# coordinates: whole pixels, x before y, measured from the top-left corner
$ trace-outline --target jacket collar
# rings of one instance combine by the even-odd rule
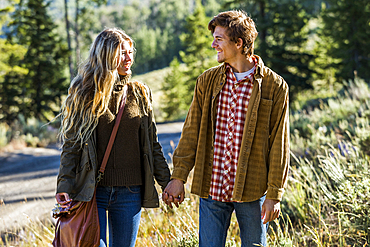
[[[128,83],[129,79],[130,79],[131,75],[119,75],[119,80],[117,80],[115,84],[118,85],[126,85],[124,84]]]
[[[255,73],[255,79],[259,81],[260,79],[261,81],[264,76],[263,72],[264,64],[262,60],[258,55],[254,55],[257,59],[257,65]]]

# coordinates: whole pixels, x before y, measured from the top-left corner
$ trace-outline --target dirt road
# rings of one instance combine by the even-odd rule
[[[17,229],[27,224],[28,220],[43,219],[50,217],[50,213],[55,203],[54,199],[56,184],[56,177],[58,172],[60,155],[60,147],[55,146],[46,148],[26,148],[9,153],[5,152],[0,154],[0,233],[11,230]],[[177,144],[181,134],[182,122],[158,124],[158,137],[166,157],[169,163],[171,162],[170,154],[172,154],[174,146]]]

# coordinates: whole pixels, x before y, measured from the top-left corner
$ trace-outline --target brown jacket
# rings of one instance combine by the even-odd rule
[[[82,149],[77,145],[73,145],[72,141],[68,139],[63,143],[60,166],[57,183],[57,193],[67,192],[73,200],[84,201],[90,201],[93,195],[96,183],[95,182],[100,165],[97,160],[96,149],[96,130],[94,130],[91,136],[87,141]],[[162,147],[158,141],[156,125],[154,120],[152,111],[149,112],[140,118],[141,126],[139,131],[142,173],[143,177],[142,196],[142,206],[148,208],[159,207],[159,200],[157,191],[155,187],[154,177],[163,190],[165,188],[170,179],[170,172],[162,151]],[[151,94],[150,89],[146,86],[146,92],[151,101]]]
[[[265,194],[267,199],[273,199],[281,201],[286,185],[289,166],[289,94],[288,85],[283,78],[264,65],[260,57],[257,56],[258,62],[254,78],[254,84],[245,120],[244,132],[240,152],[232,200],[247,202],[257,200]],[[173,156],[174,170],[171,178],[186,181],[190,171],[194,168],[194,173],[191,192],[205,199],[209,194],[213,163],[213,152],[216,120],[217,114],[217,103],[220,92],[226,81],[225,63],[206,71],[198,77],[192,103],[185,121],[181,138]]]

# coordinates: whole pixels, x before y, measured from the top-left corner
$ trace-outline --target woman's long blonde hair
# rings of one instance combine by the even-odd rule
[[[119,78],[117,70],[119,58],[121,51],[121,44],[124,42],[129,42],[130,46],[133,47],[133,40],[122,30],[115,28],[103,30],[96,38],[91,47],[89,52],[89,56],[87,60],[81,64],[77,75],[72,81],[68,91],[68,95],[62,106],[60,115],[62,120],[59,134],[63,141],[67,140],[73,142],[73,145],[78,144],[82,145],[90,136],[92,132],[98,124],[99,117],[105,112],[108,107],[109,100],[115,83]]]

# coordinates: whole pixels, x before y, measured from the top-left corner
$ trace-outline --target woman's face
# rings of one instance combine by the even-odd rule
[[[121,75],[127,75],[132,74],[131,67],[131,66],[133,62],[133,57],[134,51],[133,53],[133,48],[128,41],[124,41],[121,45],[121,54],[119,54],[118,61],[119,64],[117,70],[120,76]]]

